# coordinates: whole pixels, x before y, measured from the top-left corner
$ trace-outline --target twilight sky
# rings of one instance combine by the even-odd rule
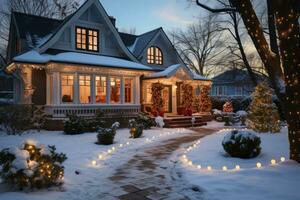
[[[200,16],[200,13],[206,12],[195,5],[189,6],[188,0],[100,0],[102,4],[108,13],[110,15],[114,16],[117,20],[117,27],[122,31],[125,27],[125,29],[136,28],[136,34],[140,34],[159,27],[163,27],[167,32],[175,28],[182,28],[194,22],[196,17]]]

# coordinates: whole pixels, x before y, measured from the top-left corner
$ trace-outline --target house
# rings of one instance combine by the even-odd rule
[[[212,85],[211,94],[212,96],[225,97],[244,97],[248,96],[252,93],[254,89],[254,85],[249,76],[247,71],[246,70],[238,69],[233,69],[224,72],[212,78],[213,83]],[[256,75],[258,81],[264,80],[264,76],[257,74]]]
[[[206,85],[211,86],[211,80],[197,74],[188,68],[182,61],[162,28],[156,29],[140,35],[135,35],[119,32],[115,25],[116,19],[108,15],[98,0],[87,0],[77,11],[63,20],[51,19],[16,12],[12,12],[7,58],[9,63],[6,67],[6,71],[16,76],[14,91],[14,97],[15,103],[43,105],[47,113],[54,119],[64,118],[68,112],[83,116],[91,116],[100,108],[109,116],[117,115],[131,116],[142,110],[151,109],[151,87],[153,83],[159,82],[165,85],[162,93],[164,101],[164,111],[168,114],[177,114],[177,110],[181,105],[181,95],[180,88],[183,83],[192,85],[195,90]]]

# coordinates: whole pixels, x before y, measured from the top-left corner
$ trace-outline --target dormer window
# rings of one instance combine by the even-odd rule
[[[148,64],[153,64],[162,65],[163,63],[163,58],[162,51],[157,47],[153,47],[153,46],[149,48],[148,47],[147,56],[147,60]]]
[[[81,50],[83,50],[97,52],[99,51],[99,31],[94,29],[90,29],[81,27],[76,27],[76,49]]]

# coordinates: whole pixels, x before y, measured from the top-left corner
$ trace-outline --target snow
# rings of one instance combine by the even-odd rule
[[[72,200],[74,199],[79,200],[98,199],[100,194],[106,191],[111,193],[113,186],[105,179],[116,169],[126,162],[141,149],[158,143],[166,139],[175,137],[191,131],[184,129],[178,129],[154,128],[150,130],[144,130],[142,138],[134,139],[129,138],[129,129],[118,129],[115,138],[115,143],[112,145],[95,145],[97,133],[87,133],[79,135],[66,135],[59,131],[41,131],[40,133],[33,131],[20,135],[10,135],[0,134],[0,149],[14,147],[29,140],[36,141],[40,144],[51,145],[56,145],[57,152],[65,152],[68,158],[63,164],[65,167],[65,175],[63,188],[59,189],[55,188],[27,193],[21,192],[13,192],[0,183],[0,199],[11,200],[54,200],[59,199]],[[75,171],[79,172],[79,175],[75,175]],[[94,166],[92,160],[96,162]],[[101,154],[101,159],[98,158]]]
[[[159,116],[158,115],[155,119],[155,121],[158,127],[159,126],[161,128],[163,128],[164,124],[165,125],[163,117]]]
[[[244,117],[248,115],[248,113],[247,112],[243,110],[240,110],[235,113],[241,117]]]
[[[217,132],[217,133],[204,138],[194,146],[191,147],[189,152],[185,154],[188,160],[182,161],[177,170],[181,172],[185,180],[190,184],[200,187],[204,194],[204,199],[213,200],[221,199],[224,200],[241,199],[246,200],[250,199],[261,200],[269,199],[276,200],[293,200],[300,199],[300,195],[297,188],[300,184],[300,165],[290,160],[283,162],[279,161],[283,157],[287,160],[289,153],[289,146],[288,141],[287,128],[283,128],[280,134],[257,134],[261,139],[262,152],[258,157],[251,159],[242,159],[229,157],[225,152],[221,144],[224,136],[230,132],[229,130]],[[271,165],[271,159],[276,159],[276,165]],[[261,163],[262,167],[258,169],[255,164]],[[240,165],[240,170],[235,170],[236,165]],[[212,170],[208,172],[207,167],[210,166]]]
[[[52,61],[53,62],[62,62],[71,63],[84,64],[97,65],[113,67],[120,68],[136,69],[143,70],[153,70],[151,67],[123,59],[112,57],[100,55],[86,54],[85,53],[69,52],[60,53],[55,55],[45,54],[40,54],[36,51],[34,49],[23,54],[18,56],[13,59],[16,62],[23,62],[32,63],[45,64]]]

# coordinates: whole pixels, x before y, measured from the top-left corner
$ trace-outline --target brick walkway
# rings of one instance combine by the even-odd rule
[[[176,184],[174,184],[168,168],[173,165],[168,165],[168,161],[171,155],[175,151],[183,144],[190,143],[216,131],[212,129],[197,128],[195,134],[187,135],[163,141],[158,145],[146,148],[139,152],[126,163],[116,170],[114,174],[109,178],[116,188],[111,190],[110,198],[103,198],[101,199],[122,200],[176,200],[191,199],[186,195],[182,194],[178,188],[174,188]],[[189,188],[191,192],[195,192],[199,193],[199,197],[201,197],[201,190],[194,188]],[[181,183],[182,188],[185,184]]]

